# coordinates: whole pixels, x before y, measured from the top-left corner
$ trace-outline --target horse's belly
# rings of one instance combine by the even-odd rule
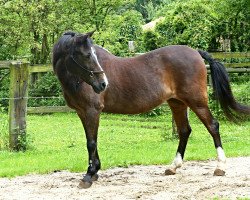
[[[155,94],[141,96],[136,95],[132,96],[122,97],[117,96],[115,99],[106,101],[105,100],[103,112],[113,113],[124,114],[137,114],[147,112],[160,105],[165,102],[166,102],[167,99],[171,98],[171,94],[169,93],[161,93],[157,95]]]

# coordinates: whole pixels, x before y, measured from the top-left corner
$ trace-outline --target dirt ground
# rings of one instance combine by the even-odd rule
[[[182,168],[173,176],[167,176],[163,175],[167,166],[133,166],[126,168],[115,168],[99,172],[99,180],[93,184],[91,188],[87,189],[78,189],[79,179],[83,176],[79,173],[71,173],[67,171],[63,171],[44,175],[32,175],[22,176],[10,179],[4,178],[0,179],[0,200],[15,199],[33,200],[42,199],[51,200],[63,199],[75,200],[73,199],[89,200],[98,200],[103,199],[107,200],[138,199],[164,200],[171,199],[171,200],[180,199],[211,199],[215,198],[224,199],[250,198],[250,157],[240,157],[236,158],[229,158],[227,161],[227,167],[226,176],[222,177],[217,177],[213,176],[213,171],[216,166],[216,161],[208,161],[204,162],[190,161],[185,162]]]

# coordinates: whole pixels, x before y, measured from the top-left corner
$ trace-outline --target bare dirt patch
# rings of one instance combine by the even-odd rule
[[[164,200],[169,199],[173,200],[178,199],[203,199],[224,198],[228,199],[245,198],[250,198],[250,157],[240,157],[236,158],[229,158],[227,161],[227,167],[226,176],[222,177],[217,177],[213,176],[213,172],[216,166],[216,161],[208,161],[202,162],[198,161],[189,161],[185,162],[182,168],[178,170],[176,175],[172,176],[167,176],[163,175],[167,166],[132,166],[128,168],[115,168],[99,172],[99,180],[93,184],[91,188],[87,189],[78,189],[79,179],[83,176],[79,173],[71,173],[67,171],[63,171],[44,175],[34,175],[22,176],[10,179],[4,178],[0,179],[0,200],[15,199],[35,199],[33,200],[42,199],[81,199],[86,200],[99,199],[103,199],[107,200],[112,199],[147,199]]]

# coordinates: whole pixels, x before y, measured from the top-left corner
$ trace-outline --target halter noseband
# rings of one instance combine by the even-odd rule
[[[70,58],[80,67],[82,67],[80,68],[87,72],[90,77],[93,77],[95,73],[96,74],[104,74],[104,71],[100,70],[102,71],[95,71],[89,70],[77,62],[72,54],[71,53]]]

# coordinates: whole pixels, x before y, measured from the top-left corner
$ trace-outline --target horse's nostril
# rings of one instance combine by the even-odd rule
[[[101,83],[102,90],[103,89],[105,89],[107,85],[106,84],[104,81],[103,83]]]

